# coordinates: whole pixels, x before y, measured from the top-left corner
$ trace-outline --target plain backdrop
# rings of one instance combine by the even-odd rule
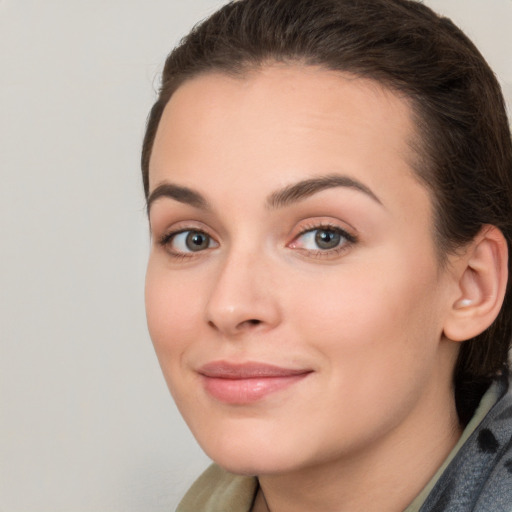
[[[145,263],[149,245],[139,167],[139,154],[146,116],[154,98],[163,59],[174,44],[197,22],[224,2],[220,0],[0,0],[0,512],[157,512],[174,510],[179,498],[208,462],[196,445],[171,401],[146,331],[143,297]],[[499,76],[510,106],[512,101],[512,0],[432,0],[425,2],[454,19],[472,37]]]

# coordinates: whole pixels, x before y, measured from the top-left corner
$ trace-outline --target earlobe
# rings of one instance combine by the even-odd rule
[[[508,276],[508,250],[506,241],[500,230],[494,226],[485,225],[464,253],[458,257],[456,262],[458,281],[457,296],[452,305],[444,326],[444,333],[447,338],[453,341],[464,341],[479,335],[491,325],[499,314],[505,295]]]

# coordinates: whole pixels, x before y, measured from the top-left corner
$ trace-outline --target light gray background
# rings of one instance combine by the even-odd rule
[[[195,444],[171,402],[146,331],[143,301],[143,285],[148,239],[139,171],[139,151],[145,122],[165,55],[193,23],[211,13],[223,0],[45,0],[0,0],[0,512],[70,512],[172,511],[187,487],[208,461]],[[426,3],[451,16],[473,38],[500,77],[510,106],[512,97],[512,0],[431,0]]]

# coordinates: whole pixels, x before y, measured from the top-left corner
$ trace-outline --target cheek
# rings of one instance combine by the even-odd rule
[[[158,357],[162,366],[174,362],[173,359],[187,346],[187,341],[197,335],[198,315],[198,297],[199,291],[188,283],[172,278],[172,273],[158,267],[150,261],[146,275],[145,298],[148,329]]]
[[[414,260],[398,259],[396,254],[389,254],[387,258],[382,255],[376,262],[352,266],[346,271],[324,276],[321,282],[305,283],[302,295],[295,294],[294,305],[299,331],[324,354],[331,365],[343,365],[350,374],[371,370],[388,372],[390,367],[408,360],[413,365],[417,364],[417,359],[433,354],[442,330],[439,326],[435,267],[432,262],[427,266],[419,267]]]
[[[431,380],[436,381],[437,353],[440,331],[434,320],[437,301],[434,279],[430,273],[417,273],[413,267],[402,266],[399,275],[379,271],[370,273],[367,268],[355,268],[336,279],[332,276],[319,286],[318,281],[315,286],[321,293],[313,293],[309,286],[302,286],[302,295],[294,294],[295,330],[300,339],[315,351],[315,361],[321,361],[319,386],[323,391],[323,401],[319,400],[318,418],[324,410],[331,411],[324,424],[333,426],[331,434],[335,438],[337,428],[346,428],[353,432],[378,432],[400,422],[419,399]],[[332,411],[339,411],[339,415],[334,417]]]

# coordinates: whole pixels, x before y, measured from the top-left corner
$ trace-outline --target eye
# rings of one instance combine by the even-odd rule
[[[331,249],[337,248],[342,240],[341,234],[332,230],[319,229],[306,234],[309,238],[313,238],[315,243],[318,248],[326,250]]]
[[[306,251],[319,252],[327,252],[340,250],[355,242],[355,237],[338,227],[324,226],[314,228],[303,231],[290,245],[291,248],[301,249]]]
[[[211,236],[206,233],[198,230],[186,230],[175,233],[168,234],[161,240],[161,244],[165,246],[170,253],[176,255],[181,255],[203,251],[210,248],[219,246],[218,245]]]

